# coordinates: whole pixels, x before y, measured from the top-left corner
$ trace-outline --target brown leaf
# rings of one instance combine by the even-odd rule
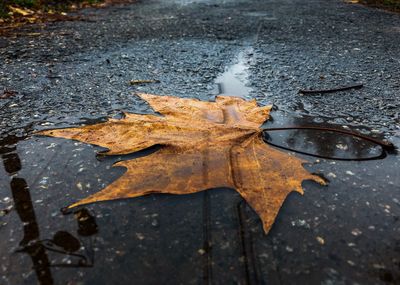
[[[154,110],[164,116],[152,115],[126,114],[125,118],[119,120],[111,119],[104,123],[75,128],[49,130],[38,133],[42,135],[72,139],[108,148],[106,155],[126,154],[145,149],[157,144],[163,146],[159,151],[147,156],[114,164],[128,169],[124,175],[101,191],[69,206],[69,208],[101,201],[136,197],[152,193],[188,194],[219,187],[227,187],[236,189],[262,219],[264,230],[266,234],[270,229],[283,202],[290,192],[296,191],[302,194],[302,181],[308,179],[324,184],[324,180],[306,171],[302,166],[305,161],[272,148],[263,142],[261,124],[269,118],[270,106],[259,107],[255,100],[249,101],[236,97],[218,96],[214,102],[207,102],[191,99],[145,94],[138,95],[148,102]]]
[[[8,90],[7,89],[3,91],[3,94],[0,94],[0,99],[6,99],[14,96],[18,93],[16,91]]]
[[[8,6],[8,7],[11,12],[19,14],[23,16],[26,16],[34,14],[34,11],[24,8],[12,7],[14,6]]]
[[[132,80],[129,82],[131,86],[132,85],[137,85],[149,83],[157,83],[161,82],[159,80],[155,80],[151,79],[152,80]]]

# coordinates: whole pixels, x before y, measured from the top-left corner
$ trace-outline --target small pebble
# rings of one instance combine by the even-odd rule
[[[78,182],[76,185],[78,189],[82,191],[83,189],[81,182]]]
[[[316,240],[317,240],[319,244],[324,245],[325,243],[325,241],[322,237],[318,236],[317,235]]]
[[[145,238],[143,234],[141,233],[136,233],[136,237],[140,240],[143,240]]]
[[[352,235],[357,236],[361,235],[362,234],[362,230],[361,232],[360,230],[356,228],[357,229],[353,229],[351,232]]]
[[[336,174],[335,174],[331,172],[326,175],[329,177],[336,178],[337,177]]]
[[[293,252],[294,251],[293,248],[292,248],[288,246],[286,246],[286,251],[289,252]]]
[[[159,223],[158,222],[155,218],[151,223],[152,226],[157,227]]]
[[[347,260],[347,262],[349,265],[354,266],[355,264],[353,261],[349,260]]]

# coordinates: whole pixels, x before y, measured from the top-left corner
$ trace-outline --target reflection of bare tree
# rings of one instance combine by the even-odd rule
[[[21,169],[21,163],[18,155],[16,152],[16,145],[22,138],[10,136],[0,141],[0,153],[5,169],[12,178],[10,183],[15,209],[20,219],[23,223],[24,236],[20,243],[21,248],[19,252],[27,253],[31,258],[33,265],[39,284],[46,285],[50,285],[54,283],[50,267],[60,266],[71,267],[85,267],[92,266],[93,262],[93,255],[88,257],[82,254],[74,253],[80,249],[82,243],[77,238],[65,231],[59,231],[54,235],[52,239],[46,239],[40,240],[40,234],[28,185],[23,178],[16,177],[16,175]],[[85,237],[90,236],[97,233],[97,226],[94,218],[86,209],[82,209],[75,214],[78,224],[78,234]],[[78,264],[52,264],[49,258],[48,252],[52,252],[72,256],[78,258]]]
[[[45,249],[41,244],[36,242],[39,237],[39,228],[36,219],[28,187],[24,179],[14,177],[10,183],[16,211],[21,220],[24,224],[24,236],[20,244],[24,248],[23,251],[29,254],[31,257],[38,280],[40,284],[54,284],[49,266],[49,260]]]
[[[43,246],[35,242],[39,237],[39,228],[37,223],[31,198],[28,186],[25,180],[21,178],[13,177],[10,183],[12,194],[14,201],[15,209],[20,219],[23,223],[24,236],[20,244],[24,249],[24,252],[28,253],[31,257],[38,280],[40,284],[53,284],[53,280],[49,266],[49,259]],[[21,138],[11,136],[0,141],[0,151],[5,169],[11,176],[21,170],[21,162],[16,152],[16,144]]]

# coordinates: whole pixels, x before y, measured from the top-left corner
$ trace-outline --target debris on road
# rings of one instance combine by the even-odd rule
[[[2,92],[4,93],[0,95],[0,99],[7,99],[16,95],[17,93],[18,92],[14,91],[11,90],[6,89]]]
[[[158,80],[132,80],[128,83],[130,83],[130,85],[137,85],[151,83],[160,83],[160,81]]]
[[[11,6],[8,7],[9,9],[12,13],[16,13],[22,15],[22,16],[26,16],[34,14],[34,11],[30,10],[26,8],[25,9]]]
[[[318,236],[316,238],[317,242],[321,245],[324,245],[325,243],[325,241],[322,237]]]
[[[348,90],[351,89],[359,89],[363,87],[363,84],[354,84],[356,85],[351,85],[340,87],[330,89],[312,90],[299,90],[299,93],[304,94],[308,94],[327,93],[331,93]]]
[[[99,0],[93,1],[87,0],[71,1],[67,1],[63,4],[53,0],[43,1],[4,1],[4,0],[0,2],[0,34],[7,34],[14,29],[28,24],[53,22],[62,21],[86,21],[87,17],[77,16],[71,16],[67,13],[78,11],[79,9],[91,7],[98,8],[102,8],[113,5],[132,3],[136,0]]]

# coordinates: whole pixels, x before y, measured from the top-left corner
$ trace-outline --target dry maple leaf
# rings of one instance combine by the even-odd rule
[[[309,179],[324,184],[324,180],[306,171],[302,166],[305,161],[272,148],[263,142],[261,125],[269,118],[270,106],[259,107],[255,100],[249,101],[235,97],[217,96],[215,102],[206,102],[192,99],[144,94],[137,95],[149,103],[152,108],[163,116],[154,115],[126,114],[124,119],[111,119],[106,122],[82,127],[41,131],[39,134],[48,136],[72,139],[107,148],[106,155],[128,154],[156,145],[163,145],[161,149],[150,155],[130,160],[118,162],[114,165],[124,167],[128,170],[117,180],[101,191],[69,206],[69,208],[100,201],[137,197],[152,193],[188,194],[219,187],[235,188],[261,218],[265,233],[269,231],[284,200],[291,191],[303,192],[301,184],[303,180]]]

